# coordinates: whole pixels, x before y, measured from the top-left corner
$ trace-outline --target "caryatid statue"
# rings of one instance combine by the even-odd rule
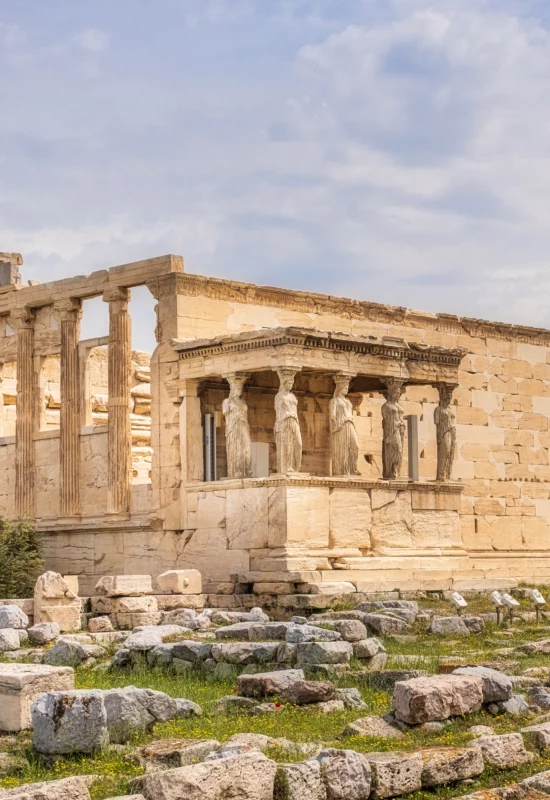
[[[329,410],[331,437],[332,475],[359,475],[357,468],[358,454],[359,456],[358,438],[352,414],[353,406],[347,395],[349,390],[350,376],[342,375],[334,375],[335,390],[329,405]]]
[[[438,385],[439,397],[439,403],[434,412],[434,421],[436,426],[437,448],[437,471],[436,480],[441,481],[450,481],[456,446],[456,414],[451,402],[454,385],[442,383]]]
[[[287,368],[279,368],[277,372],[280,382],[280,387],[275,397],[275,407],[276,419],[274,428],[277,456],[277,472],[283,474],[295,472],[300,472],[302,455],[302,440],[298,416],[298,402],[296,397],[292,392],[296,370]]]
[[[228,474],[228,478],[246,478],[251,477],[251,441],[248,417],[248,410],[246,402],[242,397],[243,387],[249,375],[243,374],[231,374],[226,376],[230,387],[229,397],[224,400],[222,406],[222,411],[225,418],[225,432]]]
[[[388,480],[400,477],[403,454],[403,447],[405,431],[404,411],[399,402],[402,389],[403,381],[393,378],[385,379],[386,387],[385,395],[387,400],[381,407],[383,431],[383,450],[382,454],[383,466],[383,479]]]

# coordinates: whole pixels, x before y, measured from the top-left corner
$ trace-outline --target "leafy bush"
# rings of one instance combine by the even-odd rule
[[[33,525],[29,520],[20,520],[10,521],[0,518],[0,597],[6,599],[13,598],[32,597],[36,579],[42,570],[43,566],[40,554],[40,538]]]

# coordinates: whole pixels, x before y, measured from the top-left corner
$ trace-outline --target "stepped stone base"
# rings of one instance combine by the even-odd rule
[[[289,597],[297,594],[317,596],[317,601],[311,600],[312,607],[323,607],[327,596],[341,597],[351,592],[350,583],[358,594],[368,594],[392,591],[491,591],[495,589],[510,589],[522,582],[546,586],[550,580],[550,556],[547,552],[512,553],[442,554],[433,551],[411,555],[403,553],[372,557],[339,559],[337,569],[285,570],[282,561],[293,562],[294,558],[263,559],[258,565],[261,569],[237,574],[237,583],[260,596],[268,594],[278,595],[280,604],[287,604]],[[323,584],[334,585],[334,592],[323,590]],[[272,561],[276,561],[280,571],[269,570]],[[283,592],[283,586],[294,587],[295,591]],[[277,587],[276,591],[269,592],[270,582]]]

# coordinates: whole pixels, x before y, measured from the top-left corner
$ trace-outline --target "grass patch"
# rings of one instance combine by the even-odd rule
[[[97,755],[44,759],[33,752],[30,733],[0,739],[0,750],[25,756],[29,765],[0,780],[0,787],[6,789],[24,783],[52,780],[73,775],[98,775],[91,789],[92,800],[130,793],[130,780],[143,773],[131,755],[135,747],[160,738],[214,739],[222,743],[237,733],[259,733],[300,743],[316,742],[328,746],[354,749],[360,752],[406,750],[437,746],[465,746],[469,740],[468,729],[473,725],[490,725],[496,733],[513,732],[528,724],[529,720],[507,716],[493,717],[485,711],[452,720],[441,732],[431,732],[413,729],[402,740],[359,737],[343,738],[342,733],[348,723],[365,715],[381,716],[391,709],[391,694],[368,686],[356,676],[345,675],[333,682],[339,687],[357,686],[368,708],[324,715],[313,708],[295,707],[284,704],[273,713],[252,717],[242,713],[223,716],[215,713],[216,702],[224,695],[232,694],[235,685],[231,679],[218,679],[198,670],[180,674],[161,668],[149,668],[145,662],[130,669],[77,669],[77,688],[107,689],[131,685],[158,690],[173,696],[194,701],[203,708],[203,716],[158,724],[151,734],[136,737],[127,748],[116,748]],[[526,655],[512,651],[525,642],[550,637],[550,627],[519,623],[507,631],[489,623],[481,634],[455,640],[425,634],[425,622],[411,631],[416,637],[414,641],[403,641],[381,636],[389,655],[388,668],[419,668],[435,673],[441,660],[454,657],[477,663],[496,661],[514,664],[513,672],[519,674],[529,667],[542,666],[550,669],[549,657],[542,654]],[[480,789],[509,784],[550,767],[550,753],[518,769],[504,771],[488,768],[471,784],[436,787],[411,794],[407,800],[443,800]],[[273,746],[267,754],[276,761],[300,760],[304,758]],[[470,601],[468,614],[492,610],[487,596]],[[450,613],[449,604],[436,598],[421,602],[423,607]],[[529,608],[529,604],[522,600],[522,607]]]

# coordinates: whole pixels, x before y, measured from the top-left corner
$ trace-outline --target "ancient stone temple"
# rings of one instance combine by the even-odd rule
[[[44,538],[46,568],[79,576],[83,592],[105,574],[153,574],[176,568],[199,568],[207,584],[235,582],[261,593],[322,592],[341,580],[361,590],[497,588],[522,579],[541,583],[550,581],[550,331],[456,317],[186,274],[180,256],[165,256],[49,283],[22,285],[20,254],[0,253],[0,514],[34,519]],[[132,350],[129,302],[133,287],[145,285],[157,301],[156,349],[150,355]],[[84,300],[100,296],[109,307],[109,334],[101,339],[81,340],[81,311]]]

